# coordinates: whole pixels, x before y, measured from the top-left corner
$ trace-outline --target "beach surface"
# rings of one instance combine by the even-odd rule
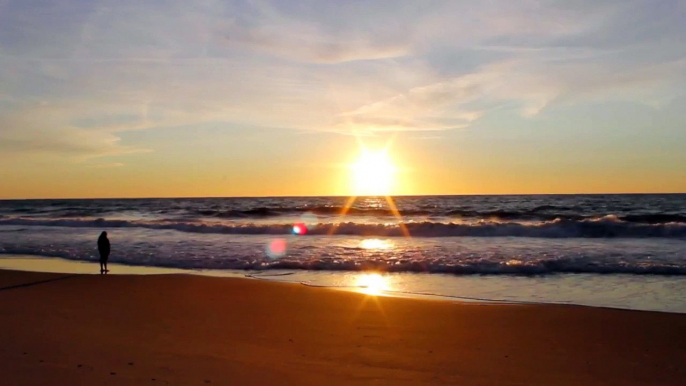
[[[292,284],[255,280],[178,274],[156,275],[94,275],[27,272],[0,270],[0,373],[5,385],[230,385],[350,385],[354,384],[397,385],[685,385],[686,377],[686,315],[557,305],[492,305],[386,297]]]

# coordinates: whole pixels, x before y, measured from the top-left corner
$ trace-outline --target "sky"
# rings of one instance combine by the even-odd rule
[[[163,197],[216,196],[352,195],[350,167],[360,153],[360,143],[373,150],[391,143],[389,154],[398,169],[392,194],[484,194],[686,192],[686,2],[678,0],[566,1],[411,1],[315,0],[311,1],[127,0],[0,0],[0,198]]]

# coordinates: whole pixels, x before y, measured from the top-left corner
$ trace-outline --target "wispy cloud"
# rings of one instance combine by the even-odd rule
[[[233,22],[224,27],[221,31],[227,42],[234,48],[256,49],[271,54],[304,62],[327,63],[336,63],[360,60],[370,60],[401,57],[409,53],[409,44],[399,39],[391,39],[378,41],[371,39],[367,36],[349,36],[339,37],[322,35],[322,32],[308,25],[296,25],[279,29],[272,26],[248,27]]]
[[[113,3],[63,0],[49,4],[14,1],[0,3],[0,149],[4,152],[34,154],[59,153],[70,159],[122,155],[155,149],[121,141],[122,132],[223,123],[227,130],[254,126],[364,134],[395,132],[434,132],[467,127],[505,105],[526,117],[534,117],[565,104],[588,103],[599,100],[621,100],[647,104],[670,100],[683,89],[686,27],[679,18],[686,6],[680,1],[664,1],[658,6],[649,1],[594,2],[485,1],[480,3],[445,1],[428,2],[378,2],[222,1],[146,3],[126,0]]]
[[[124,166],[124,164],[122,163],[117,162],[113,162],[111,163],[99,163],[85,165],[88,167],[91,168],[103,169],[110,168],[116,168]]]
[[[48,104],[39,104],[15,111],[9,114],[5,114],[0,133],[0,149],[4,155],[13,155],[20,154],[28,157],[44,155],[58,155],[77,161],[108,156],[115,156],[150,151],[139,147],[122,145],[119,137],[107,131],[82,129],[67,122],[68,116],[63,109],[54,109]]]

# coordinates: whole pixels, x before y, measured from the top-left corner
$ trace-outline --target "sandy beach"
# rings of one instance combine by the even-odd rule
[[[686,315],[567,306],[487,305],[371,296],[363,294],[265,281],[185,275],[81,275],[23,272],[0,270],[0,371],[5,385],[152,385],[156,384],[187,385],[215,384],[224,385],[348,385],[352,384],[403,385],[453,384],[470,385],[685,385],[686,377]]]
[[[40,1],[0,0],[0,386],[198,385],[335,386],[365,385],[602,386],[686,386],[686,22],[686,0],[577,1],[507,0],[471,1],[292,0]]]

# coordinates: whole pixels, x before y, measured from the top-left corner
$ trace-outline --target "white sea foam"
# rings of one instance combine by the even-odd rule
[[[515,222],[481,221],[473,223],[435,222],[430,221],[397,223],[359,223],[353,222],[331,223],[320,223],[307,233],[313,235],[326,235],[330,234],[384,237],[399,237],[404,236],[403,226],[415,237],[524,237],[547,238],[643,238],[652,237],[675,238],[686,238],[686,223],[675,222],[659,224],[634,223],[621,220],[614,216],[606,216],[598,219],[572,220],[557,220],[537,222]],[[94,219],[58,219],[15,217],[0,219],[0,225],[69,227],[76,228],[140,228],[199,233],[261,235],[285,235],[292,233],[292,223],[272,224],[246,223],[232,223],[162,220],[149,221],[141,220]]]
[[[194,233],[142,228],[106,228],[111,237],[113,261],[126,264],[201,269],[273,270],[278,269],[347,271],[425,272],[430,273],[509,275],[544,275],[562,273],[589,273],[655,275],[686,275],[686,260],[683,256],[684,244],[681,239],[639,238],[537,238],[489,237],[415,237],[411,238],[389,237],[374,243],[369,243],[369,238],[361,236],[291,236]],[[59,257],[76,260],[97,261],[95,242],[100,228],[75,228],[50,226],[21,227],[0,225],[0,253],[25,254]],[[275,258],[266,254],[266,246],[276,238],[284,240],[284,252]]]

